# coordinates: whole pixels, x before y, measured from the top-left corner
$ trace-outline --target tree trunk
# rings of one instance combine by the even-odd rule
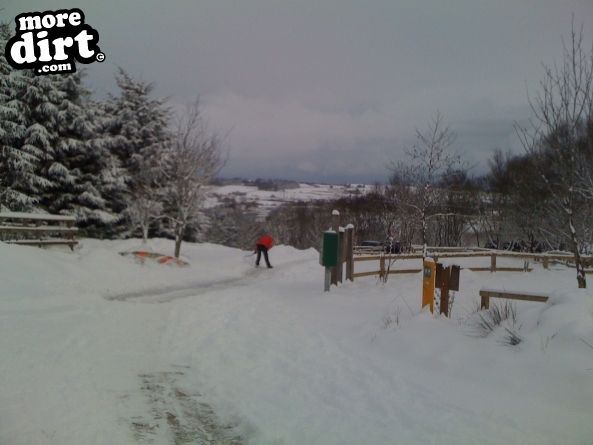
[[[426,216],[424,212],[422,213],[421,228],[421,232],[423,248],[422,253],[423,257],[426,258],[427,256],[427,227]]]
[[[179,258],[184,229],[184,225],[178,224],[175,231],[175,252],[174,254],[175,258]]]
[[[570,230],[571,238],[571,244],[572,250],[574,257],[577,274],[577,280],[579,288],[586,288],[586,277],[585,272],[584,265],[581,258],[579,250],[579,245],[575,228],[573,222],[572,213],[568,213],[568,221]]]

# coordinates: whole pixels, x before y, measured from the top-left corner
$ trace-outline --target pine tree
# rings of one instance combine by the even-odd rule
[[[117,218],[103,195],[109,185],[109,170],[112,165],[111,155],[108,148],[109,144],[100,132],[100,111],[90,99],[90,92],[82,85],[82,73],[78,72],[64,76],[54,76],[57,89],[62,93],[57,112],[57,139],[47,173],[53,185],[44,195],[43,204],[52,213],[76,214],[79,226],[94,234],[102,226],[112,224]]]
[[[23,98],[28,86],[27,78],[23,73],[12,69],[1,51],[0,56],[0,207],[18,211],[31,211],[37,208],[41,191],[49,186],[48,181],[39,175],[40,162],[44,155],[43,142],[47,142],[47,135],[43,128],[29,125],[27,113],[28,105]],[[4,48],[7,40],[11,37],[11,29],[8,24],[0,23],[0,47]]]
[[[117,165],[126,184],[126,193],[111,193],[111,206],[115,211],[124,213],[132,211],[131,204],[141,201],[150,202],[150,208],[159,208],[152,205],[160,201],[160,168],[166,148],[169,144],[170,138],[168,130],[168,123],[170,111],[165,105],[165,100],[152,98],[153,86],[148,83],[135,79],[121,68],[115,78],[121,94],[113,98],[105,105],[105,111],[111,118],[106,126],[111,138],[111,152],[117,159]]]

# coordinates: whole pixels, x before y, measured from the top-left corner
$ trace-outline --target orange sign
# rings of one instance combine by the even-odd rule
[[[423,262],[423,280],[422,291],[423,289],[422,298],[422,308],[423,308],[429,305],[431,313],[434,311],[435,278],[436,274],[436,266],[435,261],[429,258],[425,258]]]

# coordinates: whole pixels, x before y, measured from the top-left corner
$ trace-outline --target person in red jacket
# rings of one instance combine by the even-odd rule
[[[260,262],[262,252],[263,252],[264,258],[268,268],[274,267],[269,263],[268,251],[273,247],[274,241],[272,237],[267,234],[263,234],[256,242],[256,251],[257,255],[256,262],[256,267],[258,267]]]

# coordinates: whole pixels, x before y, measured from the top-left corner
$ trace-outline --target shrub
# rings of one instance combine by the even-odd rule
[[[522,342],[522,338],[519,333],[520,326],[517,325],[517,313],[515,304],[509,301],[502,303],[495,303],[491,305],[489,309],[477,312],[477,316],[474,320],[473,326],[475,330],[476,335],[480,337],[487,337],[502,325],[506,333],[501,340],[502,344],[514,346]]]

